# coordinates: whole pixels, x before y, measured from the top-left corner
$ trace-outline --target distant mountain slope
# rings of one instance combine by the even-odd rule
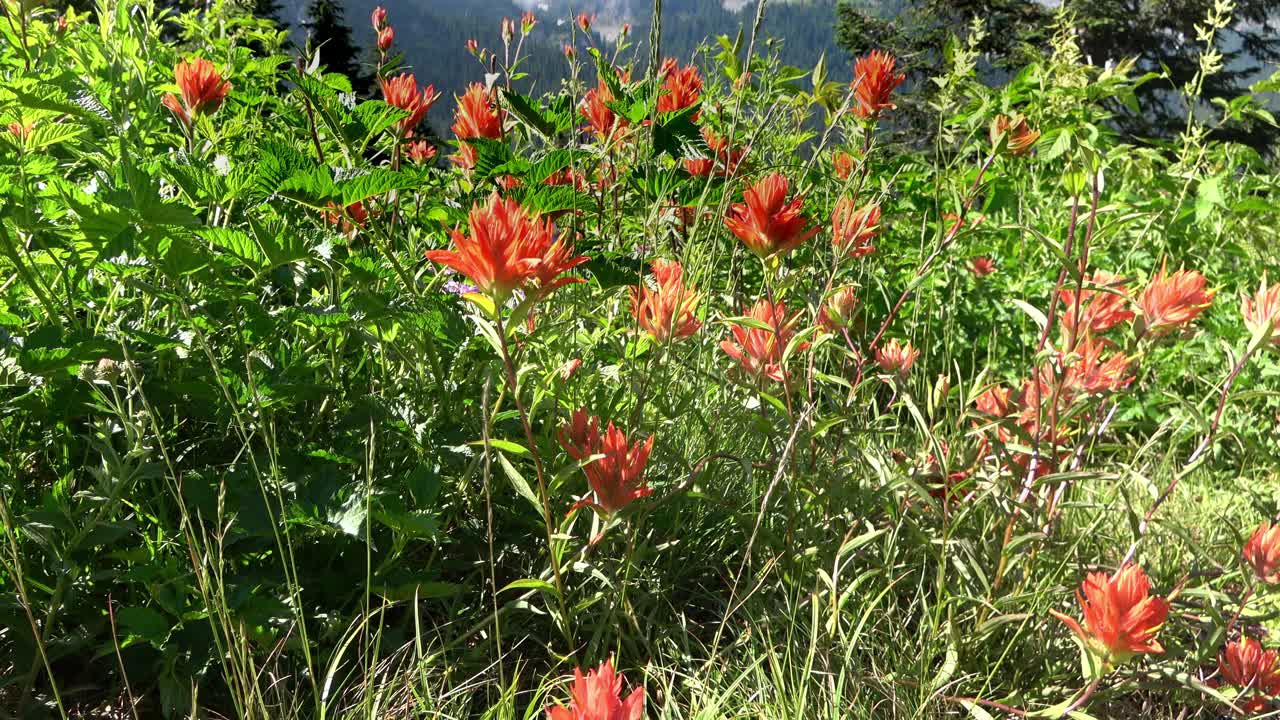
[[[396,32],[396,45],[421,82],[432,82],[450,101],[431,113],[437,129],[443,129],[452,106],[451,97],[461,92],[469,82],[481,80],[484,69],[463,49],[467,39],[474,38],[483,46],[501,49],[500,24],[502,17],[516,18],[530,8],[540,21],[531,38],[532,56],[526,68],[537,88],[544,90],[556,86],[568,70],[560,50],[569,37],[568,23],[576,11],[596,15],[597,42],[609,48],[623,22],[633,24],[633,41],[642,46],[647,40],[652,0],[382,0],[342,0],[345,18],[357,45],[370,48],[376,40],[368,18],[376,5],[385,5]],[[783,40],[781,54],[785,63],[811,68],[824,52],[830,60],[834,79],[851,73],[847,59],[834,41],[835,0],[776,0],[769,5],[763,33]],[[719,34],[734,35],[741,26],[749,31],[755,8],[755,0],[665,0],[663,14],[662,55],[688,60],[698,46]],[[306,39],[305,22],[308,0],[283,0],[281,19],[289,24],[299,44]],[[372,53],[364,61],[372,63]],[[642,48],[639,57],[648,56]]]

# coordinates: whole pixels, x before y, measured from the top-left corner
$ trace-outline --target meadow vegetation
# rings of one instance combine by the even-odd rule
[[[1222,66],[1213,38],[1233,21],[1225,0],[1199,25],[1200,70],[1181,90],[1193,112],[1173,141],[1137,142],[1112,122],[1151,76],[1083,62],[1069,2],[1046,29],[1052,49],[994,88],[977,80],[985,28],[976,19],[953,43],[927,97],[935,129],[919,137],[894,124],[905,68],[888,52],[856,57],[852,84],[831,82],[827,63],[792,69],[766,52],[754,29],[713,39],[692,64],[666,59],[649,27],[601,47],[585,14],[562,53],[571,79],[553,93],[526,95],[521,48],[555,18],[530,15],[502,23],[500,47],[457,43],[477,61],[444,140],[423,133],[437,100],[430,69],[397,67],[394,6],[369,18],[381,50],[370,97],[229,0],[174,14],[143,0],[101,0],[91,15],[60,15],[23,0],[0,0],[0,712],[15,717],[720,719],[725,718],[1174,718],[1265,715],[1280,692],[1280,525],[1280,216],[1276,159],[1225,139],[1234,128],[1275,124],[1261,98],[1280,89],[1279,77],[1232,101],[1199,104],[1200,91]]]

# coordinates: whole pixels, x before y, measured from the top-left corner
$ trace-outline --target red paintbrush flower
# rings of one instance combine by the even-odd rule
[[[416,164],[424,164],[434,159],[437,155],[437,149],[426,140],[420,140],[409,143],[406,147],[406,154],[409,159]]]
[[[601,82],[598,87],[588,91],[579,107],[579,112],[587,121],[587,127],[595,133],[597,137],[603,140],[616,133],[620,134],[625,131],[629,123],[626,118],[618,117],[607,104],[614,101],[614,96],[606,83]]]
[[[1042,133],[1029,127],[1025,117],[1017,114],[1013,119],[1003,115],[999,115],[993,120],[990,130],[991,143],[996,146],[1002,138],[1006,139],[1006,149],[1012,156],[1019,156],[1029,154]]]
[[[836,175],[840,180],[848,180],[852,175],[857,166],[857,162],[854,157],[850,153],[843,151],[836,151],[832,158],[833,168]]]
[[[576,669],[571,701],[568,706],[551,706],[546,708],[547,720],[640,720],[643,714],[644,702],[644,689],[638,686],[625,699],[621,698],[623,677],[615,671],[610,661],[606,660],[600,667],[584,675],[580,669]]]
[[[516,289],[536,292],[540,297],[565,284],[583,282],[582,278],[560,277],[563,273],[588,261],[587,256],[575,256],[562,239],[555,239],[555,228],[551,221],[529,215],[515,200],[501,198],[495,192],[485,205],[474,205],[469,214],[470,234],[464,234],[456,229],[451,233],[456,250],[435,250],[425,253],[428,260],[446,265],[465,275],[499,307]]]
[[[990,257],[984,256],[975,256],[968,261],[967,267],[974,276],[978,278],[983,278],[994,273],[997,268],[995,262]]]
[[[844,196],[837,203],[832,214],[832,241],[839,257],[862,258],[875,251],[875,247],[871,243],[880,232],[879,222],[881,217],[880,207],[874,202],[869,203],[858,209],[850,196]]]
[[[203,58],[180,61],[174,68],[175,81],[181,92],[181,100],[172,94],[167,94],[161,101],[185,125],[190,125],[195,116],[213,114],[220,108],[231,88],[230,83],[224,80],[211,62]]]
[[[731,325],[732,340],[723,340],[720,345],[721,349],[740,364],[747,373],[759,379],[767,378],[782,383],[787,373],[782,365],[784,351],[796,333],[795,329],[800,317],[799,313],[789,317],[784,303],[772,304],[767,300],[761,299],[751,310],[747,316],[767,327],[746,327],[735,323]],[[802,343],[798,349],[805,349],[809,343]]]
[[[688,173],[696,177],[709,177],[713,174],[720,177],[726,177],[737,172],[745,153],[743,149],[730,150],[728,138],[719,136],[707,126],[700,131],[710,151],[710,157],[686,158],[683,162],[685,168]]]
[[[590,33],[591,28],[596,19],[596,15],[583,12],[576,15],[576,25],[585,33]]]
[[[689,337],[696,333],[701,325],[695,314],[700,297],[695,287],[683,285],[683,268],[677,261],[654,260],[652,264],[653,274],[657,284],[655,291],[642,284],[631,288],[631,299],[632,311],[640,328],[660,344]]]
[[[1059,292],[1059,300],[1064,305],[1058,320],[1070,332],[1074,327],[1077,335],[1085,333],[1100,334],[1113,327],[1134,318],[1135,314],[1127,307],[1128,301],[1123,280],[1120,276],[1100,271],[1086,281],[1078,293],[1074,287]]]
[[[662,89],[663,91],[658,100],[658,112],[663,113],[676,112],[692,106],[698,102],[703,88],[703,79],[696,66],[690,65],[682,68],[672,59],[668,59],[664,64],[662,69],[664,77]]]
[[[901,342],[896,339],[892,339],[886,344],[875,349],[875,358],[877,363],[884,372],[893,374],[900,378],[907,378],[915,362],[919,356],[919,352],[909,341]]]
[[[1142,311],[1142,321],[1145,332],[1158,336],[1188,324],[1212,304],[1216,290],[1206,290],[1207,279],[1197,271],[1179,270],[1170,276],[1163,265],[1160,271],[1141,294],[1138,303]]]
[[[1086,394],[1096,394],[1114,392],[1129,386],[1134,379],[1130,372],[1131,359],[1122,353],[1115,353],[1104,362],[1101,358],[1102,352],[1110,347],[1110,343],[1087,335],[1078,342],[1069,359],[1064,359],[1064,364],[1069,364],[1064,380],[1064,386]]]
[[[395,39],[395,32],[393,27],[389,25],[378,31],[376,43],[380,53],[384,53],[391,48]]]
[[[892,93],[905,79],[905,74],[894,74],[896,60],[891,54],[877,50],[857,60],[855,64],[855,79],[852,84],[855,90],[855,102],[853,111],[864,119],[877,119],[883,110],[895,109],[896,105],[891,102]]]
[[[788,182],[785,176],[774,172],[748,188],[744,192],[744,203],[736,203],[731,206],[724,222],[733,233],[751,250],[762,258],[788,253],[817,233],[818,227],[806,228],[808,221],[802,214],[802,199],[798,197],[787,202]]]
[[[413,73],[404,73],[390,79],[380,78],[379,83],[386,103],[409,114],[397,123],[397,128],[401,137],[409,137],[417,126],[440,96],[430,84],[420,89]]]
[[[479,83],[472,83],[462,96],[456,98],[458,102],[451,130],[460,141],[479,138],[497,140],[502,138],[502,130],[505,114],[497,105],[496,98]],[[458,154],[452,157],[453,161],[464,169],[472,169],[476,164],[476,150],[465,142],[461,142]]]
[[[1163,654],[1163,649],[1155,637],[1168,617],[1169,603],[1162,598],[1150,595],[1150,581],[1140,567],[1127,563],[1113,576],[1098,572],[1088,574],[1076,596],[1084,615],[1083,628],[1075,619],[1054,610],[1049,611],[1070,628],[1081,640],[1086,648],[1103,669],[1121,664],[1140,653]]]
[[[1245,562],[1254,572],[1257,579],[1264,584],[1280,584],[1280,524],[1274,525],[1268,522],[1262,522],[1243,547],[1242,555]]]
[[[1246,327],[1251,334],[1262,334],[1262,341],[1280,349],[1280,285],[1268,286],[1265,277],[1254,296],[1242,298],[1241,312]]]
[[[378,6],[371,12],[371,19],[372,25],[375,31],[382,29],[387,19],[387,10],[382,6]]]
[[[602,434],[599,419],[588,415],[584,407],[573,413],[568,423],[562,427],[557,436],[558,442],[574,460],[583,461],[598,455],[604,456],[588,462],[582,467],[592,493],[575,504],[572,508],[590,507],[605,515],[616,513],[635,500],[650,495],[652,491],[645,483],[644,472],[654,440],[652,436],[645,442],[639,442],[629,445],[625,434],[610,421]]]
[[[1252,716],[1264,713],[1268,705],[1268,699],[1280,694],[1280,669],[1277,665],[1278,655],[1276,650],[1267,650],[1255,639],[1245,637],[1227,644],[1218,656],[1219,671],[1225,683],[1241,690],[1241,695],[1235,700],[1246,715]]]

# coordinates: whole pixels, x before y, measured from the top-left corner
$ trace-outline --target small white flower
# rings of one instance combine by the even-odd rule
[[[315,253],[326,261],[332,259],[333,245],[330,239],[326,238],[315,247]]]
[[[220,175],[225,176],[229,174],[230,168],[230,159],[224,154],[220,154],[215,157],[213,164],[214,169]]]

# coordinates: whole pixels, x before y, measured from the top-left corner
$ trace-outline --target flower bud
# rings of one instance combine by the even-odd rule
[[[372,12],[371,19],[373,27],[376,31],[380,31],[386,22],[387,16],[387,10],[381,6],[377,6]]]
[[[380,52],[385,53],[391,47],[394,42],[395,36],[394,29],[388,25],[379,31],[377,39],[377,45]]]

